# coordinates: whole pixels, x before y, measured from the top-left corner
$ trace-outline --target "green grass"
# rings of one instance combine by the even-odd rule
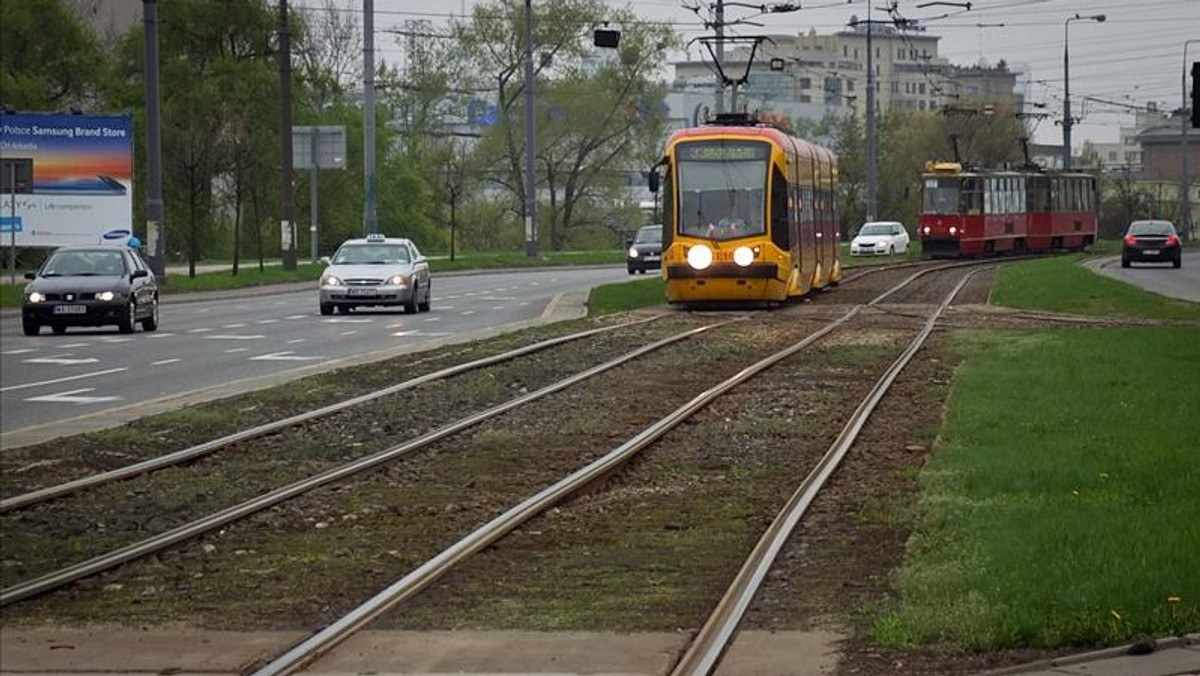
[[[1200,489],[1200,428],[1193,423],[1200,398],[1200,329],[1155,327],[1014,333],[957,334],[954,347],[966,356],[952,390],[939,450],[924,473],[919,526],[898,581],[901,599],[875,623],[875,638],[892,645],[943,643],[973,651],[1022,646],[1113,645],[1147,634],[1161,636],[1200,630]]]
[[[666,303],[665,283],[659,276],[648,276],[634,281],[603,285],[593,288],[589,294],[588,305],[590,316],[596,316],[626,311]]]
[[[991,298],[992,304],[1011,307],[1100,316],[1151,318],[1178,320],[1200,320],[1200,304],[1164,297],[1095,273],[1079,265],[1082,255],[1072,255],[1024,262],[1004,266],[997,275]]]

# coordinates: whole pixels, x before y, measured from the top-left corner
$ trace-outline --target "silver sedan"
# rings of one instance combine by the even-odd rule
[[[410,240],[373,235],[366,238],[348,240],[342,244],[332,258],[322,258],[327,265],[319,280],[319,307],[322,315],[329,315],[336,311],[345,313],[362,306],[401,306],[407,312],[429,311],[431,306],[431,282],[428,262]]]

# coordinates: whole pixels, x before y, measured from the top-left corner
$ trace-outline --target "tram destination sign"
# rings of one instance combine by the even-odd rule
[[[760,160],[768,160],[770,153],[770,147],[767,143],[756,142],[699,141],[698,142],[682,143],[676,146],[676,155],[680,161],[702,161],[714,162]]]

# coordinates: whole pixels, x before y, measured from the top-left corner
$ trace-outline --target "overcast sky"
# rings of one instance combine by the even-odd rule
[[[972,0],[970,11],[943,4],[917,9],[928,0],[898,0],[898,11],[906,18],[925,19],[928,34],[940,36],[939,53],[958,66],[1007,61],[1013,69],[1029,72],[1033,81],[1028,100],[1045,104],[1054,117],[1036,124],[1036,141],[1061,143],[1061,127],[1054,122],[1062,116],[1064,85],[1063,59],[1064,20],[1077,14],[1106,14],[1106,22],[1072,21],[1069,26],[1070,81],[1073,115],[1083,118],[1072,134],[1076,147],[1084,141],[1116,142],[1121,124],[1132,124],[1131,108],[1155,103],[1161,111],[1180,108],[1185,41],[1197,40],[1188,46],[1187,61],[1200,61],[1200,0]],[[470,10],[477,0],[374,0],[377,56],[398,63],[403,53],[394,35],[381,32],[414,19],[445,25],[451,15]],[[867,0],[800,0],[801,11],[758,17],[764,27],[742,26],[736,29],[743,34],[808,32],[831,33],[845,27],[851,16],[866,17]],[[670,23],[688,39],[706,34],[698,15],[682,7],[682,0],[605,0],[612,7],[628,6],[645,19]],[[753,10],[728,6],[726,20],[748,16]],[[884,17],[887,3],[876,0],[871,18]],[[362,0],[336,0],[341,6],[362,9]],[[293,0],[296,6],[318,6],[323,0]],[[746,4],[759,4],[762,0],[747,0]],[[554,0],[534,0],[536,5]]]

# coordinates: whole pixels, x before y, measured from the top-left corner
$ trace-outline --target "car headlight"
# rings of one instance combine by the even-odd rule
[[[406,286],[408,282],[407,276],[401,275],[395,275],[386,280],[386,284],[394,286]]]
[[[321,286],[341,286],[342,282],[336,276],[328,275],[323,277],[321,281]]]
[[[628,251],[628,256],[631,258],[637,258],[639,255],[638,249],[631,247]]]
[[[697,245],[688,249],[687,254],[687,260],[690,266],[697,270],[703,270],[710,266],[713,260],[713,251],[708,247],[704,245]]]
[[[34,303],[39,303],[45,300],[45,296],[37,291],[29,293],[28,298],[29,302]]]
[[[923,229],[923,233],[927,235],[931,234],[931,227],[926,225]]]
[[[740,266],[745,267],[752,263],[755,255],[749,246],[738,246],[733,253],[733,258],[735,263]]]
[[[949,228],[949,234],[952,236],[956,235],[957,231],[957,229],[954,225]]]
[[[103,291],[96,294],[96,299],[103,302],[112,301],[117,295],[112,291]]]

